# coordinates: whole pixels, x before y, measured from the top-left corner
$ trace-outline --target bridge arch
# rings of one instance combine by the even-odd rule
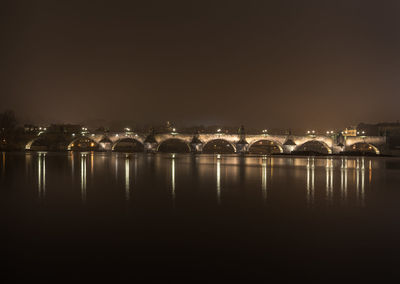
[[[309,140],[311,141],[307,141],[304,143],[299,145],[294,149],[293,153],[301,153],[320,154],[332,154],[332,150],[331,149],[325,142],[318,140]]]
[[[206,142],[203,147],[203,153],[235,153],[236,149],[235,145],[227,140],[219,138],[217,139],[213,139]]]
[[[258,154],[268,154],[283,153],[283,146],[278,142],[273,141],[268,139],[261,139],[256,141],[255,141],[249,145],[249,153]]]
[[[48,140],[44,137],[38,137],[29,141],[25,146],[25,150],[39,150],[44,151],[49,150],[50,144]]]
[[[81,136],[74,139],[68,144],[67,149],[68,150],[86,151],[91,150],[97,150],[98,148],[98,143],[97,143],[92,139],[88,137],[84,136]]]
[[[189,153],[191,150],[190,145],[185,140],[177,138],[169,138],[165,140],[164,140],[160,143],[159,144],[157,148],[157,152],[172,153]]]
[[[366,154],[370,153],[378,155],[380,154],[380,150],[375,146],[372,144],[365,142],[358,142],[349,146],[347,150],[349,152],[364,154]]]
[[[111,151],[121,151],[136,152],[140,152],[144,151],[144,146],[141,142],[136,139],[129,137],[125,137],[116,141],[113,145],[111,149],[113,150]]]

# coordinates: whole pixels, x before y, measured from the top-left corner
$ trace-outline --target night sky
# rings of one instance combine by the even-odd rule
[[[353,1],[349,0],[339,1],[188,1],[26,1],[1,1],[0,17],[1,49],[1,63],[0,110],[13,109],[22,120],[41,123],[52,121],[78,123],[95,119],[116,120],[131,120],[140,123],[162,123],[168,120],[180,125],[203,124],[247,125],[252,127],[339,128],[363,122],[395,121],[399,119],[400,89],[400,1]]]

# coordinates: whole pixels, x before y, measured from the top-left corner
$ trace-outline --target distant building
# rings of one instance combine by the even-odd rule
[[[39,127],[34,125],[29,124],[25,124],[24,127],[24,132],[29,134],[33,133],[37,133],[39,131]]]
[[[357,129],[353,127],[350,127],[346,128],[346,129],[342,131],[342,135],[345,137],[352,136],[357,136]]]
[[[374,124],[370,124],[360,123],[357,127],[357,131],[361,132],[364,131],[366,135],[373,136],[386,136],[387,145],[389,149],[394,150],[400,150],[400,122],[398,121],[396,122],[386,122]]]
[[[52,125],[48,127],[48,132],[53,133],[67,134],[76,133],[80,133],[82,129],[81,125],[65,124],[52,124]]]

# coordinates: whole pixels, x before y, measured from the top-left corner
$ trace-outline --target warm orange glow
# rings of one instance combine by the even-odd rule
[[[93,142],[89,145],[92,147],[96,146],[95,145]]]

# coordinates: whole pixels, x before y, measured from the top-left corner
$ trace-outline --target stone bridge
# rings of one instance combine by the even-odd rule
[[[210,134],[202,133],[196,134],[166,133],[158,134],[150,133],[149,135],[121,132],[122,133],[94,134],[87,134],[83,136],[76,137],[72,137],[63,150],[74,150],[77,145],[84,144],[86,148],[95,150],[108,151],[116,150],[120,145],[129,145],[134,143],[142,148],[142,151],[149,152],[157,152],[164,143],[174,141],[186,144],[188,151],[193,152],[201,153],[206,145],[219,141],[224,143],[228,146],[232,147],[235,153],[247,153],[255,143],[268,143],[277,148],[279,153],[289,153],[296,152],[307,149],[307,145],[318,145],[327,154],[334,154],[355,149],[356,146],[361,145],[372,153],[380,154],[384,151],[386,143],[386,137],[382,136],[363,136],[349,137],[345,138],[340,141],[334,136],[326,135],[308,135],[300,136],[292,135],[246,134],[234,134],[218,133]],[[27,143],[25,150],[46,150],[46,146],[34,144],[41,138],[37,137]]]

